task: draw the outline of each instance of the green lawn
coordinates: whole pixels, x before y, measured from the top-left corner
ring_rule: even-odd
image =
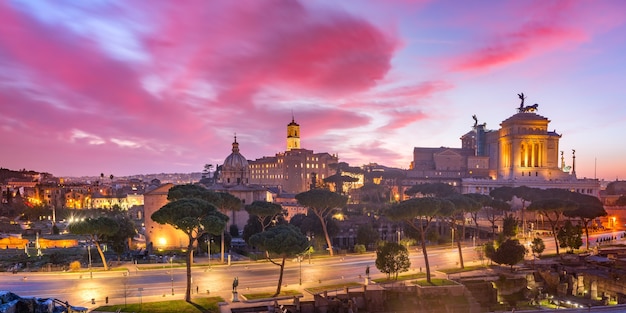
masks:
[[[135,303],[124,305],[118,305],[102,306],[95,309],[93,311],[112,312],[116,312],[117,309],[121,309],[121,312],[150,313],[168,313],[172,312],[181,313],[219,313],[218,301],[219,302],[225,301],[220,297],[209,297],[205,298],[193,298],[191,303],[181,300],[162,301],[156,302]]]
[[[399,275],[397,279],[398,280],[391,278],[389,279],[385,278],[373,279],[374,282],[381,284],[386,283],[390,283],[400,281],[413,280],[422,278],[426,277],[426,273],[416,273],[414,274]]]
[[[273,298],[273,292],[264,292],[262,293],[243,294],[243,298],[244,297],[249,300],[255,300],[262,299]],[[275,297],[279,297],[294,296],[301,295],[301,292],[294,290],[281,290],[280,294]]]
[[[430,286],[441,286],[452,285],[456,285],[458,284],[454,282],[446,279],[435,278],[432,278],[430,283],[426,280],[419,280],[413,281],[414,284],[425,287]]]
[[[484,269],[488,269],[489,267],[485,265],[476,265],[474,266],[467,266],[464,268],[451,268],[439,270],[441,272],[448,274],[453,274],[471,271]]]

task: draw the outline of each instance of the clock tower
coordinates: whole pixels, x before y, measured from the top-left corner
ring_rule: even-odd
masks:
[[[289,151],[293,149],[299,149],[301,148],[300,143],[300,131],[299,124],[295,123],[293,116],[292,115],[292,120],[287,126],[287,149],[285,150]]]

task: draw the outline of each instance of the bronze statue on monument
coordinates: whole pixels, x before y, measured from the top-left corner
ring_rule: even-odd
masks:
[[[526,95],[525,97],[523,92],[517,95],[521,101],[520,105],[518,109],[518,113],[530,113],[534,112],[538,110],[538,104],[534,104],[530,106],[524,106],[524,100],[526,99]]]

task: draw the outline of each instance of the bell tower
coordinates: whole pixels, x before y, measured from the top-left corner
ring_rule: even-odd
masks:
[[[292,120],[287,126],[287,149],[285,150],[289,151],[293,149],[299,149],[301,148],[300,143],[300,129],[299,124],[295,123],[294,118],[292,115]]]

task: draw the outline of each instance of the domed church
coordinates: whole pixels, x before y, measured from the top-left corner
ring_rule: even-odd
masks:
[[[250,168],[248,160],[241,154],[239,144],[235,135],[232,145],[232,152],[225,159],[218,174],[218,183],[206,186],[209,190],[228,193],[240,199],[243,206],[251,203],[255,201],[262,201],[273,202],[272,194],[267,188],[254,184],[250,184]],[[235,224],[239,230],[243,229],[249,217],[247,211],[243,210],[235,211],[221,212],[229,216],[228,226]]]
[[[226,157],[222,166],[221,176],[219,182],[225,186],[246,185],[249,183],[250,173],[249,165],[247,159],[240,153],[239,144],[235,135],[232,145],[232,153]]]

